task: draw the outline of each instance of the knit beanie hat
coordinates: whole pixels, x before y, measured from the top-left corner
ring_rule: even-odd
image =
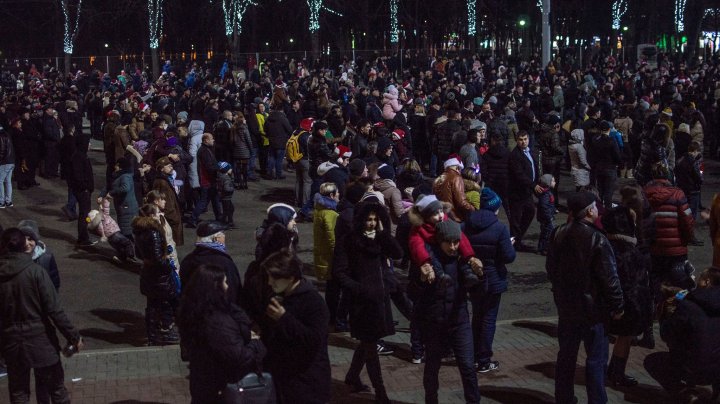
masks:
[[[415,202],[415,206],[418,210],[423,216],[428,216],[433,214],[439,210],[443,208],[442,203],[437,199],[435,195],[424,195],[420,194]]]
[[[457,241],[461,239],[461,229],[459,224],[452,220],[447,220],[437,223],[435,226],[435,234],[436,240],[440,242],[447,241]]]
[[[502,204],[502,200],[492,189],[488,187],[484,187],[481,192],[480,199],[480,209],[489,210],[495,212],[499,209]]]
[[[383,179],[387,179],[392,180],[395,178],[395,171],[392,166],[386,164],[382,164],[378,169],[378,176]]]
[[[29,237],[37,243],[40,239],[39,234],[39,230],[37,222],[33,220],[26,219],[19,222],[17,228],[27,237]]]
[[[539,180],[540,184],[544,187],[550,187],[553,179],[553,176],[550,174],[545,174],[541,176]]]
[[[282,203],[278,203],[270,206],[267,210],[267,219],[268,225],[275,223],[279,223],[286,226],[290,221],[296,217],[296,212],[294,208],[289,205]]]
[[[218,171],[222,173],[226,173],[231,169],[231,165],[227,162],[223,161],[219,161],[221,162],[218,162]]]
[[[354,177],[361,177],[366,167],[366,162],[361,159],[353,159],[349,164],[349,173]]]

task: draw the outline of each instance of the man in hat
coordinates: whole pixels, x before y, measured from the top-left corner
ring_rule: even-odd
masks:
[[[462,381],[465,401],[469,403],[480,403],[480,396],[474,360],[472,334],[467,306],[467,291],[463,284],[461,273],[470,272],[469,265],[459,253],[460,240],[462,236],[460,225],[452,220],[438,222],[435,226],[435,243],[425,244],[432,266],[442,270],[447,276],[448,280],[445,293],[438,295],[439,282],[434,282],[424,289],[416,303],[414,310],[426,347],[426,361],[423,380],[426,403],[438,403],[438,374],[442,358],[446,353],[448,347],[452,348]],[[412,277],[421,276],[420,271],[413,271]]]
[[[229,302],[240,305],[242,285],[238,269],[226,248],[226,234],[227,226],[223,223],[219,221],[203,221],[197,227],[196,233],[197,237],[194,250],[190,253],[181,261],[179,273],[181,284],[186,285],[190,280],[192,274],[199,265],[211,265],[216,266],[224,270],[227,277],[228,289],[227,294]]]
[[[589,403],[607,403],[607,396],[605,390],[605,370],[608,357],[608,341],[604,330],[603,321],[609,318],[618,319],[622,318],[624,303],[613,250],[606,236],[593,224],[599,216],[594,194],[587,192],[579,192],[568,196],[568,207],[572,220],[554,230],[552,234],[546,262],[546,270],[550,281],[558,313],[558,340],[559,346],[555,379],[555,398],[557,403],[572,403],[578,401],[574,396],[574,378],[579,345],[583,341],[586,351],[586,386]]]
[[[42,127],[45,156],[45,163],[43,173],[43,177],[48,178],[54,178],[58,177],[59,159],[59,152],[58,147],[61,137],[62,137],[60,123],[56,112],[51,104],[44,106],[44,113],[42,119]]]

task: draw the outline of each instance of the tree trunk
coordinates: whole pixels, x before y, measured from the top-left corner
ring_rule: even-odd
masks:
[[[71,54],[67,53],[65,53],[64,56],[64,69],[63,74],[64,72],[63,79],[64,79],[70,71],[71,65]]]
[[[320,39],[320,35],[319,30],[316,31],[311,33],[311,45],[313,61],[321,56]]]
[[[158,48],[154,48],[150,48],[151,52],[152,68],[152,72],[154,79],[155,79],[159,78],[160,74],[160,64],[158,52]]]
[[[239,45],[240,43],[239,38],[239,34],[235,31],[229,41],[231,46],[231,59],[234,65],[237,65],[239,62]]]

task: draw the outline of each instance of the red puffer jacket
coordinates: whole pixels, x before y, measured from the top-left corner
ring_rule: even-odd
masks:
[[[652,180],[644,187],[644,191],[655,215],[656,235],[655,239],[651,246],[651,254],[662,256],[679,256],[688,254],[687,244],[692,239],[694,222],[685,194],[679,188],[672,186],[668,180]]]

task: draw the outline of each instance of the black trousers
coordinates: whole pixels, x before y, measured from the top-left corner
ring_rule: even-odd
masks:
[[[48,403],[61,404],[70,403],[69,395],[64,385],[64,373],[60,360],[56,364],[46,367],[38,368],[34,368],[37,400],[38,403]],[[31,368],[23,365],[19,365],[8,362],[8,386],[11,404],[26,404],[30,402],[30,372]]]
[[[78,242],[86,242],[90,240],[87,226],[88,224],[85,219],[90,211],[91,209],[91,193],[88,191],[84,191],[80,192],[75,192],[75,195],[78,201],[79,208],[78,217],[77,229],[78,235]]]
[[[519,244],[533,220],[535,216],[535,204],[531,195],[530,197],[520,200],[510,200],[510,215],[509,219],[511,235],[515,237],[515,245]]]
[[[56,177],[60,174],[58,172],[60,159],[59,152],[59,142],[55,141],[44,141],[45,153],[45,161],[43,173],[44,177]]]

